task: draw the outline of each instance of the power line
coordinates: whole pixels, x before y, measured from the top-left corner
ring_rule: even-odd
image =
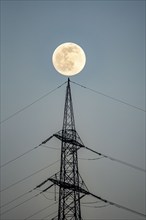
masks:
[[[42,192],[43,197],[47,199],[48,200],[54,200],[54,198],[49,198],[45,195],[46,194]]]
[[[103,201],[95,201],[93,202],[83,202],[80,204],[94,204],[97,203],[95,204],[100,203]]]
[[[146,217],[146,215],[142,213],[126,207],[110,201],[96,195],[87,191],[88,192],[84,192],[88,194],[86,195],[90,195],[105,203],[106,203],[106,205],[96,206],[89,206],[87,207],[97,208],[101,208],[106,207],[110,205],[112,205],[118,208],[128,211],[141,216],[144,217]],[[43,217],[46,218],[50,216],[45,216],[47,217]],[[85,206],[87,205],[82,205]]]
[[[34,190],[29,190],[28,192],[24,193],[12,200],[0,206],[0,208],[2,208],[10,204],[19,199],[28,194],[32,192]]]
[[[100,200],[111,205],[115,206],[116,207],[130,212],[141,216],[144,217],[146,217],[146,215],[137,211],[134,210],[126,207],[118,204],[110,201],[102,198],[98,196],[95,195],[95,194],[87,192],[87,193]]]
[[[102,208],[106,207],[110,205],[112,205],[118,208],[120,208],[133,213],[141,216],[146,217],[143,213],[138,212],[132,209],[130,209],[126,207],[110,201],[102,198],[102,197],[97,196],[91,193],[87,192],[87,194],[92,196],[105,203],[108,203],[105,205],[96,206],[92,206],[84,205],[87,203],[83,203],[82,206],[88,207],[91,208]],[[26,200],[19,204],[15,206],[10,209],[6,210],[6,211],[1,213],[1,215],[5,214],[5,213],[9,212],[14,209],[23,204],[29,201],[34,198],[43,193],[43,191],[41,191],[41,192]],[[44,208],[40,210],[28,217],[23,220],[26,220],[37,214],[46,209],[50,207],[55,204],[56,204],[56,202],[52,204],[51,205]],[[56,211],[44,217],[43,219],[47,218],[53,214],[57,212]],[[98,201],[96,202],[91,202],[88,204],[96,203],[100,202]],[[29,192],[25,193],[26,194],[34,190],[30,190]],[[51,187],[50,185],[49,189]]]
[[[89,148],[85,146],[82,147],[88,150],[93,152],[94,153],[98,154],[99,156],[103,156],[103,157],[111,160],[122,164],[137,170],[141,171],[146,172],[146,170],[142,168],[138,167],[134,165],[123,161],[112,157],[106,155],[98,152]],[[95,158],[93,159],[89,159],[92,160],[96,160],[96,158]],[[101,159],[99,158],[97,158],[97,159]]]
[[[50,194],[54,194],[54,192],[50,192],[46,191],[45,193]],[[37,187],[35,190],[41,191],[43,190],[38,189]],[[56,192],[56,194],[59,194],[59,192]]]
[[[60,150],[60,148],[50,147],[46,145],[41,145],[41,147],[48,148],[49,149]]]
[[[99,199],[100,198],[102,202],[108,203],[108,204],[104,206],[100,206],[101,207],[105,207],[109,205],[113,205],[119,208],[121,208],[134,213],[137,214],[142,215],[140,216],[145,216],[145,215],[134,210],[132,210],[128,208],[112,202],[106,200],[99,197],[96,197]],[[142,171],[144,171],[143,169],[130,164],[119,160],[105,155],[98,152],[96,152],[98,155],[103,156],[99,158],[95,158],[91,160],[95,160],[100,159],[103,157],[108,158],[108,159],[113,160],[120,163],[124,164],[133,168],[138,169]],[[14,207],[2,213],[2,214],[6,214],[5,213],[10,211],[24,203],[39,195],[40,195],[40,193],[28,199]],[[17,184],[18,183],[23,181],[24,180],[37,173],[41,171],[40,170],[36,172],[35,173],[30,175],[29,177],[25,177],[24,179],[20,180],[17,182],[6,188],[1,191],[3,191]],[[38,148],[40,145],[26,152],[14,159],[6,163],[7,164],[13,161],[30,152],[36,148]],[[95,152],[95,151],[90,149],[90,148],[85,147],[86,149],[90,150],[95,153]],[[42,142],[42,144],[47,142],[49,140],[47,139],[46,141]],[[49,216],[44,217],[46,218],[47,217],[47,219],[50,215]],[[98,206],[95,207],[99,208],[99,206]],[[55,162],[55,163],[59,161],[59,160]],[[45,170],[43,169],[45,168],[41,169],[41,170]],[[90,206],[89,206],[87,207],[92,207]],[[50,214],[52,215],[53,214],[55,213]],[[91,195],[93,195],[92,193]],[[21,196],[22,198],[22,195]]]
[[[33,189],[28,191],[20,195],[14,199],[6,203],[1,206],[0,207],[1,208],[2,208],[10,204],[23,197],[28,194],[37,189],[37,190],[39,189],[35,188]],[[50,199],[46,197],[45,196],[43,191],[42,190],[38,190],[41,192],[38,194],[42,194],[43,196],[49,200],[53,200],[55,199]],[[51,184],[50,189],[52,186]]]
[[[143,109],[134,105],[128,103],[124,101],[113,97],[106,94],[93,89],[92,89],[80,84],[73,81],[69,81],[72,82],[74,84],[75,84],[81,87],[91,91],[98,94],[110,99],[114,100],[115,101],[126,105],[141,111],[146,112],[146,110]]]
[[[17,111],[6,118],[0,122],[0,124],[1,124],[7,121],[15,116],[21,112],[32,106],[34,104],[46,97],[50,94],[52,93],[61,87],[65,84],[67,83],[67,81],[65,82],[64,83],[60,85],[56,88],[48,92],[42,96],[31,103]]]
[[[26,200],[11,208],[1,213],[1,215],[3,215],[11,211],[21,205],[27,202],[40,195],[44,192],[42,191],[37,194]],[[13,200],[14,201],[23,196],[33,191],[34,190],[36,189],[34,188],[35,189],[31,190],[28,192],[27,192],[24,194],[20,196]],[[50,188],[51,188],[53,184],[49,187]],[[13,201],[9,202],[10,203]]]
[[[80,144],[78,145],[82,148],[84,148],[93,152],[99,155],[101,157],[95,158],[80,158],[78,159],[85,160],[98,160],[104,158],[106,158],[119,163],[127,166],[140,171],[145,172],[146,172],[146,170],[144,169],[129,163],[115,158],[104,154],[91,149],[87,147],[82,144]],[[54,134],[53,136],[55,136]]]
[[[87,194],[92,196],[105,203],[107,203],[106,205],[94,206],[83,205],[85,204],[83,202],[82,206],[93,208],[102,208],[106,207],[110,205],[112,205],[118,208],[128,211],[141,216],[144,217],[146,217],[146,215],[137,211],[134,210],[118,204],[102,198],[102,197],[97,196],[91,193],[87,192]],[[37,212],[30,216],[25,219],[23,220],[25,220],[35,215],[44,210],[48,208],[48,206],[43,209]],[[44,217],[43,219],[47,218],[53,214],[57,212],[56,211]],[[42,192],[38,194],[36,195],[38,195],[42,193]],[[94,203],[96,203],[100,202],[98,201],[96,202]],[[53,205],[52,203],[51,206]]]
[[[98,208],[102,207],[101,208],[105,206],[90,206],[86,204],[93,204],[97,203],[95,204],[103,202],[101,201],[96,201],[94,202],[81,202],[81,205],[87,207]],[[46,196],[45,193],[42,192],[42,195],[48,200],[54,200],[54,198],[51,198],[51,199]],[[42,190],[41,189],[41,191],[42,191]],[[109,205],[109,204],[108,203],[108,205]]]
[[[40,193],[37,194],[30,198],[26,200],[21,203],[20,203],[17,205],[1,213],[1,215],[3,215],[11,211],[21,205],[27,202],[40,195]]]
[[[110,204],[97,206],[93,206],[83,205],[81,203],[81,206],[91,208],[104,208],[108,206],[110,206]]]
[[[50,164],[47,166],[41,169],[39,169],[39,170],[24,178],[20,180],[19,180],[16,182],[5,188],[0,191],[1,192],[2,192],[9,189],[10,188],[16,185],[17,184],[22,182],[27,179],[40,172],[52,166],[58,162],[59,161],[61,160],[59,158],[58,160],[54,162],[51,164]]]
[[[103,155],[102,157],[94,158],[78,158],[81,160],[98,160],[104,158]]]
[[[94,202],[81,202],[81,204],[82,206],[86,205],[88,207],[89,204],[97,204],[97,203],[102,203],[102,201],[94,201]],[[51,199],[46,196],[45,193],[54,193],[54,192],[47,192],[46,190],[44,194],[42,190],[39,190],[40,191],[42,192],[42,194],[47,200],[54,200],[54,198],[52,198]],[[94,207],[94,206],[89,206],[89,207]],[[38,190],[38,189],[37,189]],[[58,200],[57,200],[58,201]]]
[[[45,210],[56,204],[56,202],[52,204],[36,212],[24,219],[22,220],[26,220],[32,217]]]
[[[13,159],[7,162],[0,166],[0,168],[1,168],[16,160],[25,155],[31,152],[41,146],[52,138],[54,136],[51,136],[48,138],[40,144],[37,146],[36,146],[33,148],[25,152]],[[53,148],[51,147],[46,147],[49,148]],[[55,149],[55,148],[54,147],[54,149]]]
[[[95,207],[87,206],[85,207],[97,208],[101,208],[109,206],[109,205],[110,204],[106,205]],[[57,213],[57,211],[54,212],[46,216],[42,219],[40,220],[43,220],[49,217],[53,214]],[[55,218],[51,219],[53,220]],[[82,206],[84,206],[83,204]],[[89,220],[89,219],[88,218],[88,220]],[[91,220],[91,219],[90,218],[90,220]],[[97,219],[96,218],[96,220],[97,220]]]
[[[103,158],[103,157],[111,160],[125,165],[130,167],[141,171],[146,172],[146,170],[143,169],[131,164],[120,160],[106,155],[98,152],[89,148],[85,146],[83,147],[99,155],[99,156],[103,156],[99,158],[81,158],[79,159],[86,160],[97,160]],[[48,166],[43,168],[28,176],[24,178],[9,186],[1,190],[0,192],[4,191],[17,184],[25,180],[39,172],[40,172],[45,169],[51,166],[55,163],[59,161],[58,159],[57,161],[52,164],[51,164]],[[54,136],[52,136],[46,140],[39,145],[17,157],[10,161],[9,161],[1,166],[2,167],[12,162],[25,155],[29,153],[35,149],[36,149],[44,143],[52,138]],[[46,146],[48,148],[52,148],[47,146]],[[56,149],[58,149],[57,147]]]
[[[13,159],[7,162],[0,166],[0,168],[1,168],[16,160],[25,155],[31,152],[41,146],[39,145],[27,151]]]

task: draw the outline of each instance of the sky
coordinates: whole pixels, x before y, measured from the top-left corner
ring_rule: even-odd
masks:
[[[71,83],[72,95],[76,129],[85,145],[102,153],[145,169],[145,110],[145,73],[145,1],[42,1],[10,1],[6,0],[0,2],[1,6],[1,122],[1,165],[8,162],[39,145],[43,140],[62,129],[66,84],[38,101],[35,101],[65,82],[67,78],[56,71],[52,63],[52,55],[57,46],[65,42],[72,42],[78,44],[83,48],[86,55],[86,64],[83,70],[77,75],[70,77],[72,81],[102,93],[143,109],[137,109],[111,99],[107,97]],[[9,204],[9,202],[33,189],[44,180],[59,171],[60,165],[60,151],[61,143],[54,138],[46,144],[49,148],[41,147],[36,149],[1,168],[1,190],[9,188],[1,192],[1,206],[8,203],[0,212],[7,212],[1,216],[1,220],[42,219],[48,215],[47,220],[56,216],[58,207],[54,195],[54,187],[45,194],[29,199],[37,194],[36,190],[29,193]],[[81,148],[78,152],[79,160],[79,171],[90,192],[108,200],[145,214],[145,173],[113,161],[103,158],[99,160],[84,160],[95,158],[99,156]],[[111,206],[99,208],[104,203],[91,203],[98,201],[90,196],[81,200],[82,219],[102,219],[106,220],[120,219],[131,220],[144,218],[133,213]],[[52,204],[51,208],[43,209]],[[16,114],[21,109],[25,109]],[[51,165],[47,169],[43,168]]]

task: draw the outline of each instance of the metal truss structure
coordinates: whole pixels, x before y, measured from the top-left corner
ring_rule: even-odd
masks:
[[[84,146],[75,128],[75,124],[72,99],[70,84],[70,79],[68,79],[66,90],[65,103],[64,112],[63,125],[62,130],[53,135],[49,138],[45,140],[42,144],[44,144],[50,140],[53,136],[57,138],[61,141],[61,156],[60,171],[41,183],[36,188],[40,187],[50,180],[53,184],[42,191],[44,192],[47,191],[51,186],[55,185],[59,186],[59,197],[58,212],[58,216],[51,220],[82,220],[81,216],[81,212],[80,199],[84,197],[85,195],[89,194],[88,190],[84,182],[79,173],[78,164],[78,150]]]
[[[80,199],[83,198],[88,190],[79,174],[78,165],[78,156],[77,152],[80,147],[84,145],[83,144],[79,136],[76,131],[75,127],[75,123],[74,116],[72,100],[70,84],[70,80],[68,78],[68,81],[66,91],[65,103],[64,112],[63,125],[62,130],[55,134],[53,135],[60,140],[61,140],[61,157],[60,172],[56,175],[49,179],[51,181],[55,184],[59,186],[59,198],[58,217],[55,219],[62,220],[82,220],[81,216]]]
[[[84,182],[79,173],[78,164],[78,151],[80,148],[84,148],[96,153],[101,156],[103,156],[102,154],[95,151],[89,148],[84,146],[75,128],[75,124],[72,99],[70,84],[70,79],[68,78],[66,90],[65,103],[64,112],[63,125],[62,130],[54,134],[41,143],[39,146],[46,143],[53,137],[58,138],[61,142],[61,156],[60,171],[47,179],[37,186],[35,189],[41,187],[51,180],[52,184],[46,188],[42,190],[42,193],[47,191],[49,189],[54,185],[59,187],[59,194],[58,215],[51,220],[82,220],[81,213],[81,207],[80,200],[86,195],[90,195],[101,201],[106,204],[114,206],[136,214],[146,218],[144,214],[105,199],[101,197],[89,192],[87,187]],[[105,154],[104,157],[108,157]]]

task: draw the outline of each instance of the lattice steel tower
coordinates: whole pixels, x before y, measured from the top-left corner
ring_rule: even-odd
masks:
[[[62,130],[56,133],[41,143],[44,144],[49,141],[53,136],[61,140],[61,158],[60,171],[37,186],[36,189],[44,185],[51,180],[52,184],[41,192],[46,191],[54,185],[59,185],[59,197],[58,212],[58,216],[51,220],[82,220],[81,215],[80,199],[86,195],[91,194],[88,190],[84,182],[79,173],[78,166],[78,151],[81,147],[85,147],[80,138],[75,128],[75,124],[72,101],[70,83],[69,77],[67,82],[65,102],[64,112],[63,125]]]
[[[84,197],[86,193],[87,195],[88,190],[79,174],[78,167],[78,156],[77,152],[79,148],[83,146],[83,144],[79,136],[76,131],[75,127],[75,123],[73,109],[72,99],[71,94],[70,81],[68,78],[68,81],[66,91],[65,103],[64,112],[63,125],[62,130],[57,133],[52,136],[54,136],[61,140],[61,157],[60,172],[56,174],[51,178],[48,179],[58,186],[59,186],[59,198],[58,213],[58,217],[53,218],[53,220],[55,219],[62,220],[81,220],[81,214],[80,199]]]
[[[33,189],[41,187],[50,181],[53,183],[42,191],[41,193],[45,192],[49,189],[54,185],[59,185],[59,197],[58,212],[58,216],[51,220],[82,220],[81,213],[80,200],[86,195],[90,195],[103,202],[107,205],[114,205],[115,207],[123,209],[130,212],[134,213],[143,217],[146,217],[144,214],[105,199],[101,197],[89,192],[86,186],[79,173],[78,166],[78,156],[77,151],[82,147],[96,153],[101,156],[102,154],[95,151],[89,148],[84,146],[75,128],[75,123],[73,109],[72,99],[71,95],[70,80],[68,80],[66,91],[65,103],[64,112],[63,125],[62,130],[53,135],[42,142],[39,146],[46,143],[53,137],[55,137],[61,140],[61,158],[60,171],[51,177],[47,179]],[[107,156],[102,155],[105,157]]]

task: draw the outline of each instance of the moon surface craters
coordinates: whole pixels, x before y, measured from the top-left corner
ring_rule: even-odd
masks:
[[[74,75],[80,72],[83,68],[85,64],[86,58],[84,52],[81,47],[80,48],[77,44],[71,43],[65,43],[63,44],[62,44],[58,47],[56,49],[53,54],[53,64],[56,70],[60,73],[64,75],[70,75],[68,76]]]

